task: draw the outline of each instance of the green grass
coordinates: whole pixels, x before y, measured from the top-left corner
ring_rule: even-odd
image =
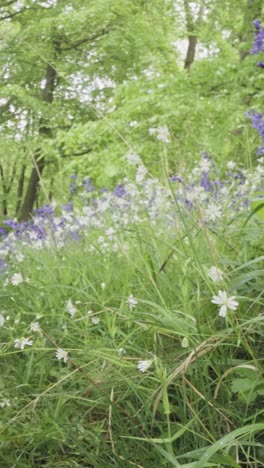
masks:
[[[24,246],[25,261],[20,264],[14,263],[10,274],[19,271],[30,280],[18,286],[9,284],[1,289],[1,306],[6,321],[1,330],[1,372],[0,385],[1,399],[10,399],[10,405],[1,409],[0,466],[29,467],[121,467],[134,466],[139,467],[180,466],[193,468],[234,466],[259,467],[264,464],[263,382],[263,260],[261,253],[263,242],[263,223],[253,217],[243,229],[244,218],[240,216],[232,224],[213,229],[186,218],[180,232],[175,236],[158,231],[144,223],[118,233],[119,244],[118,251],[101,254],[91,252],[91,244],[96,245],[94,233],[77,244],[72,243],[61,249],[34,250]],[[239,300],[238,310],[228,312],[225,319],[218,316],[218,307],[210,302],[219,289],[227,290]],[[225,280],[215,285],[208,276],[207,269],[215,264],[225,272]],[[35,341],[23,350],[14,348],[14,340],[23,336]],[[69,362],[58,361],[54,355],[58,347],[69,353]],[[69,299],[76,304],[77,312],[72,319],[64,306]],[[151,366],[142,374],[137,367],[140,360],[152,360]],[[42,332],[32,333],[29,325],[37,318]],[[130,308],[126,302],[131,293],[138,301],[136,308]],[[100,318],[100,323],[93,323],[93,317]],[[125,348],[125,354],[120,355],[119,348]],[[130,249],[123,249],[125,240]]]

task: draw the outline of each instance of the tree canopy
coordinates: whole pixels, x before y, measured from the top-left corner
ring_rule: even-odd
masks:
[[[0,5],[0,58],[2,65],[2,75],[0,91],[1,157],[0,173],[2,188],[2,214],[27,219],[37,203],[52,197],[54,192],[64,194],[66,179],[75,172],[93,179],[94,183],[102,187],[116,184],[129,170],[126,156],[128,152],[139,153],[151,174],[159,175],[166,156],[169,174],[173,174],[183,163],[198,156],[201,151],[212,152],[218,161],[230,157],[245,160],[256,148],[255,135],[250,131],[244,113],[251,106],[258,108],[262,96],[261,75],[253,66],[255,58],[249,54],[254,35],[252,20],[262,13],[262,1],[200,0],[178,0],[174,2],[163,0],[98,0],[89,2],[54,0],[5,0]],[[164,144],[149,134],[150,129],[166,126],[172,138],[164,156]]]

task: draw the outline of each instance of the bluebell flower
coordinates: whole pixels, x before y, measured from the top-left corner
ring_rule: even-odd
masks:
[[[263,155],[264,153],[264,146],[261,146],[258,148],[257,155]]]
[[[70,193],[73,194],[76,192],[76,186],[74,182],[71,182],[69,188],[70,186]]]
[[[208,173],[203,173],[200,184],[201,188],[202,186],[206,191],[210,191],[212,187],[212,185],[208,176]]]
[[[74,203],[75,202],[70,202],[67,204],[61,205],[62,210],[66,211],[67,212],[71,212],[73,211]]]
[[[114,190],[114,192],[113,192],[115,196],[119,197],[123,197],[126,193],[126,191],[124,187],[124,184],[119,184]]]
[[[249,53],[254,55],[264,51],[264,32],[263,28],[260,29],[258,29],[256,34],[255,37],[255,41],[253,45],[253,47]]]
[[[264,119],[262,114],[260,113],[256,113],[252,111],[250,111],[245,113],[245,115],[251,119],[252,124],[252,128],[255,128],[258,132],[261,138],[263,145],[264,143]],[[257,155],[261,155],[264,154],[264,146],[260,146],[258,149]]]
[[[3,239],[7,234],[7,230],[5,228],[1,228],[0,226],[0,234],[2,237]]]
[[[177,181],[183,183],[184,183],[184,182],[183,178],[178,175],[174,176],[173,176],[168,179],[172,182]]]
[[[91,187],[91,179],[89,178],[85,178],[84,181],[84,189],[86,193],[90,191]]]
[[[54,209],[49,205],[47,204],[42,207],[34,210],[34,214],[39,217],[53,216],[54,214]]]
[[[257,19],[255,19],[252,24],[253,24],[254,27],[258,30],[260,29],[261,25],[261,20]]]

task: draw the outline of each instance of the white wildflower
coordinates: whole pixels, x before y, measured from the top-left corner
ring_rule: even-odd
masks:
[[[106,285],[103,281],[101,284],[101,289],[104,290],[106,286]]]
[[[140,184],[141,183],[143,182],[147,174],[147,169],[144,167],[146,166],[140,165],[137,170],[136,177],[136,182]]]
[[[141,360],[138,362],[138,366],[137,366],[139,371],[143,373],[147,371],[152,364],[153,362],[153,360]]]
[[[4,325],[5,321],[5,319],[3,315],[0,315],[0,327],[2,327]]]
[[[196,166],[196,167],[193,168],[192,172],[191,172],[194,177],[197,177],[201,175],[201,168]]]
[[[91,321],[94,325],[98,325],[100,322],[100,318],[98,317],[93,317],[92,316]]]
[[[11,406],[11,403],[9,399],[5,398],[3,398],[0,402],[0,408],[9,407]]]
[[[73,318],[77,311],[77,308],[72,304],[71,300],[68,300],[66,304],[66,308],[68,313],[69,313],[72,318]]]
[[[115,236],[116,232],[114,228],[111,227],[105,231],[106,234],[109,240],[113,240],[114,238],[114,234]]]
[[[235,299],[237,297],[233,296],[228,297],[226,291],[223,291],[219,290],[217,296],[213,296],[213,298],[211,302],[220,306],[219,315],[221,317],[225,317],[229,308],[231,310],[236,310],[239,304]]]
[[[208,275],[212,280],[214,282],[222,281],[224,279],[224,275],[222,271],[218,267],[214,266],[212,266],[208,271]]]
[[[30,330],[33,332],[39,332],[41,331],[40,327],[39,322],[36,321],[36,322],[33,321],[30,326]]]
[[[127,157],[127,161],[129,165],[134,166],[141,163],[141,159],[140,156],[135,153],[131,152],[132,153],[128,153],[126,157]]]
[[[12,277],[11,278],[11,283],[15,286],[17,286],[23,282],[23,278],[21,273],[14,273]]]
[[[58,360],[63,360],[66,364],[68,360],[69,359],[68,354],[67,352],[60,348],[58,348],[55,353],[55,355]]]
[[[227,168],[231,170],[235,168],[236,167],[236,163],[233,161],[228,161],[227,166]]]
[[[23,337],[19,339],[15,339],[14,344],[15,342],[14,347],[23,350],[25,346],[32,346],[33,342],[33,341],[28,338],[25,338]]]
[[[130,309],[135,308],[138,303],[138,302],[134,297],[132,294],[128,297],[126,304],[127,303]]]
[[[166,143],[170,143],[171,142],[169,138],[170,135],[169,130],[167,127],[168,126],[161,126],[157,128],[157,139]]]
[[[129,125],[132,127],[134,127],[138,125],[138,122],[136,121],[133,121],[129,122]]]
[[[212,164],[210,160],[206,158],[202,158],[199,164],[201,171],[201,172],[206,173],[208,173],[210,170]]]
[[[18,252],[15,257],[17,261],[18,262],[20,263],[24,261],[25,256],[20,252]]]
[[[117,354],[121,357],[125,355],[126,353],[126,352],[125,348],[122,347],[118,349]]]
[[[153,136],[156,132],[157,134],[157,129],[155,128],[150,128],[149,131],[149,135]]]
[[[222,212],[218,205],[214,204],[216,203],[211,203],[205,211],[206,218],[211,221],[216,221],[217,219],[222,217]]]

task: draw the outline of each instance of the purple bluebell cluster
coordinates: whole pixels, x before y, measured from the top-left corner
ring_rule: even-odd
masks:
[[[263,145],[258,148],[257,155],[263,155],[264,153],[264,118],[262,114],[261,113],[257,113],[253,111],[250,111],[245,113],[245,115],[251,119],[252,124],[252,128],[255,128],[258,132],[261,138]]]
[[[93,197],[87,197],[85,187],[74,195],[76,199],[60,206],[52,204],[36,210],[31,222],[19,223],[15,220],[6,220],[1,231],[2,237],[0,244],[0,269],[3,275],[6,271],[6,264],[12,265],[29,249],[39,250],[46,249],[62,249],[74,243],[87,239],[88,253],[104,256],[126,252],[129,248],[131,235],[139,225],[150,225],[157,235],[170,242],[176,237],[180,237],[186,229],[179,214],[179,209],[184,211],[185,221],[189,217],[191,224],[195,218],[209,224],[226,225],[237,218],[238,213],[247,215],[248,204],[252,193],[263,190],[264,168],[264,158],[260,158],[256,170],[250,171],[231,161],[227,165],[226,171],[219,178],[219,173],[212,159],[203,154],[200,160],[192,170],[172,176],[169,184],[163,185],[159,180],[149,176],[146,169],[140,161],[135,168],[135,176],[133,180],[125,179],[113,190],[93,191]]]
[[[249,111],[244,114],[251,119],[252,123],[252,128],[256,128],[260,136],[263,144],[258,148],[257,155],[264,155],[264,123],[263,114],[252,111]],[[253,25],[256,29],[255,39],[253,47],[250,52],[252,54],[258,54],[264,51],[264,27],[261,23],[261,20],[257,19],[253,21]],[[256,65],[260,68],[264,68],[264,62],[258,61]]]
[[[252,54],[259,54],[259,53],[264,51],[264,28],[261,24],[261,20],[257,19],[253,21],[253,25],[256,29],[255,39],[253,47],[250,52]]]

